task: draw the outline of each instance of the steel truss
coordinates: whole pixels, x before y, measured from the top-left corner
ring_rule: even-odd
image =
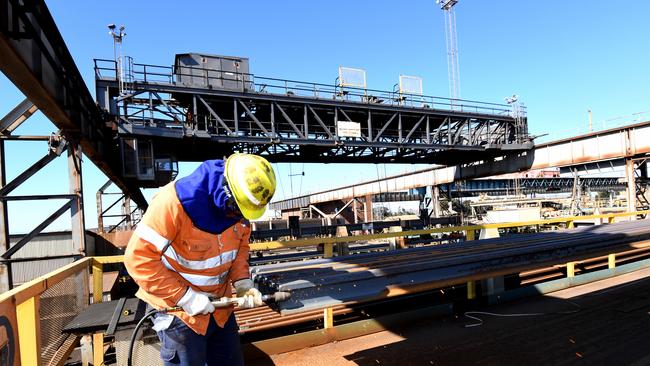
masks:
[[[143,214],[143,210],[137,206],[133,207],[130,197],[122,192],[107,192],[107,189],[114,183],[110,180],[100,187],[96,194],[96,198],[98,221],[98,233],[110,233],[116,230],[132,230],[135,225],[139,222]],[[108,207],[104,208],[104,199],[110,197],[118,196]],[[113,209],[119,207],[121,213],[115,213]],[[113,222],[109,225],[107,221]]]
[[[12,263],[18,261],[36,261],[50,259],[54,257],[43,257],[15,258],[14,255],[18,252],[49,225],[70,210],[71,220],[71,232],[72,240],[77,252],[62,256],[73,258],[83,255],[85,251],[85,230],[83,208],[83,198],[81,171],[81,146],[76,142],[68,140],[58,133],[47,136],[25,136],[13,135],[13,131],[37,111],[37,107],[27,99],[20,103],[0,121],[0,248],[3,252],[0,256],[0,267],[5,267],[0,272],[3,276],[0,280],[0,291],[5,291],[13,287]],[[11,245],[9,237],[10,231],[10,223],[7,202],[12,201],[35,201],[52,199],[65,201],[58,209],[15,243]],[[68,158],[69,184],[69,194],[17,195],[9,194],[35,174],[66,151]],[[5,144],[6,140],[21,141],[43,141],[48,143],[48,148],[45,155],[9,182],[6,181],[6,161]]]
[[[451,191],[452,196],[475,196],[483,193],[500,194],[514,193],[517,190],[524,194],[537,193],[546,193],[569,192],[573,190],[574,182],[574,178],[550,177],[552,178],[521,178],[517,180],[513,179],[488,179],[470,180],[462,182],[462,189],[457,189],[456,183],[452,184]],[[622,191],[626,189],[626,183],[621,179],[617,177],[599,177],[597,178],[579,178],[579,184],[582,190],[588,190],[596,192],[615,190],[616,191]]]
[[[105,174],[111,179],[139,205],[146,209],[147,203],[138,186],[125,181],[119,172],[122,164],[113,147],[114,132],[106,126],[104,118],[89,92],[49,11],[43,0],[7,0],[0,3],[0,69],[15,86],[55,125],[68,140],[78,143],[88,158]]]
[[[120,95],[118,82],[112,61],[96,60],[96,76],[98,101],[116,125],[121,135],[154,140],[156,153],[171,155],[182,161],[198,161],[236,151],[241,151],[263,155],[276,162],[349,162],[436,163],[450,165],[485,159],[532,148],[527,133],[526,119],[513,119],[508,106],[468,101],[451,101],[432,97],[395,95],[379,91],[346,89],[346,93],[337,92],[335,86],[256,77],[245,74],[252,84],[239,91],[184,86],[177,82],[170,68],[148,65],[135,64],[127,86],[129,93]],[[338,129],[340,122],[355,122],[357,127],[354,138]]]

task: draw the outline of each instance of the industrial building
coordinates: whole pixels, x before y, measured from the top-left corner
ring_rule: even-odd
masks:
[[[527,109],[515,94],[501,103],[461,99],[454,0],[434,2],[445,21],[449,98],[425,94],[420,76],[400,75],[392,88],[370,89],[364,69],[340,66],[334,81],[301,81],[255,74],[255,58],[189,50],[168,54],[167,61],[137,59],[121,54],[126,28],[109,25],[116,57],[92,59],[92,70],[81,69],[44,0],[0,0],[0,70],[25,98],[0,116],[0,365],[127,365],[161,365],[159,339],[146,318],[147,304],[135,297],[137,286],[124,267],[124,251],[149,204],[148,193],[178,179],[181,164],[224,158],[237,151],[262,156],[272,163],[359,164],[424,164],[407,172],[360,179],[351,184],[324,182],[317,191],[283,194],[268,204],[269,215],[251,222],[249,271],[257,289],[276,301],[251,309],[234,309],[246,365],[319,365],[610,364],[649,364],[644,340],[650,333],[646,320],[649,309],[650,239],[647,160],[650,155],[650,121],[636,121],[541,143],[532,133]],[[8,144],[47,143],[43,157],[13,172]],[[34,175],[55,165],[64,161],[67,193],[57,193],[62,182],[44,182],[39,193],[21,189]],[[12,216],[10,206],[18,202],[46,202],[55,209],[41,221],[37,211]],[[41,112],[57,129],[47,136],[22,133],[34,115]],[[84,169],[92,164],[109,179],[95,192],[83,192]],[[47,231],[58,219],[70,217],[66,230]],[[97,212],[97,225],[89,226],[84,213]],[[91,71],[94,89],[81,77]]]

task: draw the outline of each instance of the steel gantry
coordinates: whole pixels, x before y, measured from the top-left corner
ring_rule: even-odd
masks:
[[[0,0],[0,71],[27,97],[0,120],[0,293],[13,286],[13,267],[34,262],[53,261],[63,259],[73,260],[86,254],[82,183],[82,152],[128,196],[141,207],[145,208],[147,203],[139,188],[135,184],[122,179],[120,158],[117,151],[112,130],[106,126],[100,110],[91,96],[44,1]],[[69,194],[53,194],[13,195],[14,190],[44,167],[66,151],[68,159]],[[8,202],[62,200],[61,206],[31,230],[11,243],[9,236],[11,223]],[[49,143],[45,155],[12,180],[7,182],[5,141],[41,141]],[[56,250],[56,254],[46,255],[46,248],[40,251],[30,247],[30,242],[49,225],[67,212],[71,214],[72,251]],[[38,110],[59,129],[50,135],[38,136],[18,135],[13,131]]]
[[[68,140],[59,133],[38,136],[12,134],[15,130],[39,109],[29,100],[25,99],[4,117],[0,121],[0,252],[0,291],[6,291],[13,288],[13,264],[20,262],[34,262],[68,258],[72,261],[86,252],[82,182],[81,149],[78,144]],[[13,191],[66,151],[68,158],[69,190],[68,194],[11,195]],[[10,238],[10,226],[8,202],[27,201],[43,201],[45,200],[59,200],[63,201],[62,205],[29,232],[22,236],[12,245]],[[71,216],[71,236],[73,251],[65,254],[53,255],[35,255],[33,250],[25,255],[21,251],[27,244],[58,218],[69,211]],[[7,183],[6,163],[7,157],[5,146],[5,141],[42,141],[47,143],[45,155]]]
[[[15,86],[58,128],[68,141],[78,143],[86,156],[123,191],[129,195],[140,207],[146,207],[147,203],[138,187],[124,180],[120,173],[121,164],[113,140],[113,131],[105,125],[100,109],[92,98],[70,53],[44,1],[2,0],[0,6],[0,69]]]
[[[242,151],[264,155],[274,162],[349,162],[438,163],[447,165],[479,160],[527,150],[532,146],[527,134],[527,119],[514,119],[508,105],[459,100],[453,102],[444,98],[374,90],[260,77],[251,74],[216,72],[204,69],[191,70],[169,67],[130,63],[122,79],[127,80],[124,93],[119,93],[119,74],[116,61],[95,60],[97,98],[101,108],[107,112],[121,136],[153,141],[155,155],[172,156],[181,161],[198,161],[225,155],[233,151]],[[180,81],[185,72],[195,75],[200,71],[205,79],[202,86],[188,85]],[[229,83],[235,86],[230,88],[213,87]]]

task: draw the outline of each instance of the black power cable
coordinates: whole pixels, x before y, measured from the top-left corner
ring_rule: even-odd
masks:
[[[147,319],[160,312],[160,310],[152,309],[147,312],[140,320],[135,327],[130,340],[128,353],[127,358],[127,366],[132,366],[132,358],[134,346],[136,340],[137,334],[139,330]]]

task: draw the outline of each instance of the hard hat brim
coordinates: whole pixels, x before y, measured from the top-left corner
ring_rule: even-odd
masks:
[[[265,213],[266,209],[265,207],[260,208],[262,209],[254,210],[242,208],[240,206],[240,210],[245,219],[252,220],[254,220],[259,218]]]

